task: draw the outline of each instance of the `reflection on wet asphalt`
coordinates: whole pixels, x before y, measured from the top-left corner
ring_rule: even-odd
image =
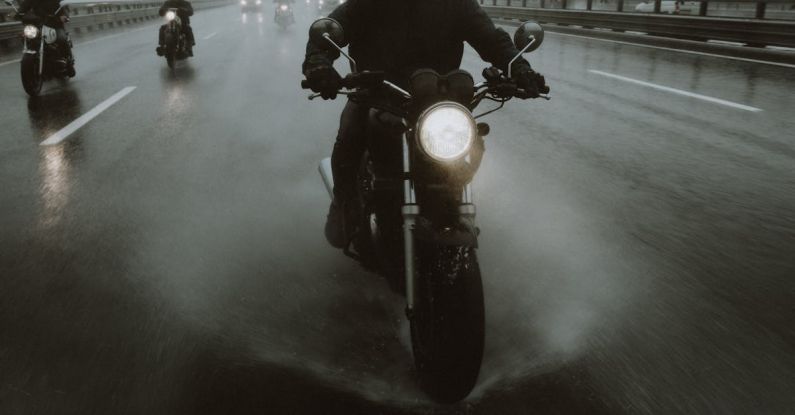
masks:
[[[696,56],[550,34],[531,61],[553,87],[552,101],[514,102],[487,118],[492,130],[476,185],[487,314],[486,353],[479,382],[469,399],[451,407],[434,404],[418,389],[402,302],[382,281],[326,245],[321,232],[328,201],[315,167],[330,150],[343,100],[310,103],[298,87],[306,29],[313,16],[299,4],[299,24],[282,32],[271,23],[269,10],[242,19],[236,6],[196,14],[197,56],[171,71],[153,53],[156,27],[77,47],[78,77],[65,84],[47,83],[41,97],[31,101],[22,93],[16,65],[0,67],[3,109],[0,118],[0,414],[105,414],[326,413],[399,414],[790,413],[795,404],[795,307],[795,149],[791,69]],[[38,144],[127,85],[137,89],[56,147]],[[753,113],[589,73],[590,69],[763,109]],[[477,77],[484,65],[469,51],[463,65]]]

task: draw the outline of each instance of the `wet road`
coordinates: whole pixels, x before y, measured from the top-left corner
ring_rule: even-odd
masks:
[[[0,414],[459,413],[492,414],[570,413],[790,413],[795,406],[795,173],[794,68],[691,55],[552,34],[530,59],[553,87],[553,101],[513,102],[491,117],[486,157],[476,182],[487,315],[486,353],[478,385],[469,400],[452,407],[435,406],[417,388],[401,300],[384,283],[326,245],[321,232],[328,201],[315,167],[330,150],[342,102],[309,102],[298,87],[306,28],[312,17],[299,3],[299,24],[283,32],[273,26],[268,6],[261,23],[254,14],[243,21],[237,7],[201,11],[196,17],[197,57],[171,73],[154,53],[157,26],[149,25],[122,35],[110,31],[77,45],[78,77],[66,84],[48,83],[40,100],[28,100],[19,84],[17,63],[0,66],[0,374]],[[40,147],[40,143],[127,86],[135,88],[58,145]],[[483,66],[470,50],[464,66],[478,75]]]

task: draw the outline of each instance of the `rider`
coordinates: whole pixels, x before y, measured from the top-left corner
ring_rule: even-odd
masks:
[[[192,16],[194,12],[190,2],[186,0],[166,0],[159,10],[159,15],[164,16],[169,9],[177,9],[177,14],[181,20],[183,32],[186,36],[188,42],[187,49],[188,56],[193,56],[192,48],[195,46],[195,38],[190,23],[189,16]],[[162,56],[165,50],[164,46],[165,38],[164,40],[166,27],[165,25],[160,27],[159,36],[159,45],[156,51],[158,56]]]
[[[292,3],[294,3],[294,0],[273,0],[273,2],[276,6],[274,17],[274,20],[278,15],[280,10],[279,10],[282,5],[287,5],[289,8]],[[292,18],[292,13],[290,13],[290,14]],[[292,20],[294,21],[294,16]]]
[[[476,0],[408,0],[394,1],[372,0],[349,0],[334,10],[329,16],[341,24],[351,57],[356,61],[359,70],[385,71],[387,79],[399,85],[405,86],[410,75],[417,69],[430,68],[440,73],[447,73],[460,67],[465,41],[475,48],[482,59],[507,72],[509,61],[519,53],[506,31],[496,27]],[[332,171],[335,183],[333,200],[330,206],[325,229],[326,238],[333,247],[342,248],[347,242],[344,205],[355,195],[355,178],[359,160],[366,146],[366,125],[369,109],[349,100],[342,112],[339,129],[332,155]],[[326,99],[336,98],[341,77],[332,65],[339,53],[309,42],[302,69],[311,89]],[[526,91],[531,98],[550,91],[543,76],[533,71],[526,59],[520,58],[513,63],[512,73],[518,86]]]
[[[70,76],[74,76],[74,62],[68,37],[64,24],[69,20],[69,10],[67,5],[58,10],[61,7],[60,0],[23,0],[20,5],[16,19],[20,21],[23,15],[31,11],[37,16],[43,18],[50,16],[54,16],[58,18],[54,21],[48,21],[48,26],[53,27],[56,31],[56,43],[63,56],[59,59],[67,70]]]

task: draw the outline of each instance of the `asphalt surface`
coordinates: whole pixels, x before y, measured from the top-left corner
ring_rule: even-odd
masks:
[[[516,414],[543,413],[788,414],[795,408],[795,129],[795,68],[679,53],[551,34],[530,59],[552,86],[552,101],[513,101],[491,116],[486,156],[476,182],[487,315],[486,353],[478,386],[467,400],[455,406],[436,406],[417,387],[401,298],[391,293],[386,283],[327,246],[321,232],[328,201],[315,164],[330,151],[342,102],[309,102],[299,86],[306,28],[314,16],[298,3],[298,24],[282,32],[273,24],[268,3],[261,23],[253,13],[244,22],[237,7],[200,11],[195,18],[196,56],[171,72],[155,54],[156,24],[125,32],[105,31],[76,41],[77,77],[67,83],[49,82],[39,99],[29,100],[20,86],[17,63],[0,64],[0,414],[209,414],[252,413]],[[136,88],[57,145],[39,144],[126,87]],[[484,65],[468,50],[464,66],[477,75]]]

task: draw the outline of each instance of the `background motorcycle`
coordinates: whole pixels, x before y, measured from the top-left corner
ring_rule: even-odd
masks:
[[[371,108],[368,127],[368,148],[361,161],[357,179],[357,196],[355,202],[346,207],[346,216],[354,221],[351,240],[355,253],[346,248],[344,252],[385,275],[393,287],[405,292],[414,359],[424,389],[438,401],[455,402],[467,396],[476,383],[481,363],[485,338],[484,303],[480,270],[476,254],[478,230],[475,224],[475,209],[471,182],[479,167],[484,151],[483,138],[490,130],[486,123],[477,124],[475,119],[499,109],[512,98],[532,98],[512,81],[510,71],[506,74],[493,67],[483,71],[486,81],[476,85],[471,75],[461,69],[442,76],[429,69],[414,72],[407,91],[385,80],[382,72],[357,71],[356,64],[340,47],[346,43],[342,27],[331,18],[316,20],[310,29],[310,42],[337,50],[351,62],[352,72],[341,81],[340,92],[353,101]],[[521,54],[536,49],[543,40],[543,30],[536,22],[526,22],[515,32],[514,41]],[[334,189],[329,158],[321,162],[319,169],[330,195]],[[471,112],[484,100],[496,101],[500,106],[476,117]],[[308,89],[307,80],[301,86]]]
[[[274,19],[277,24],[283,29],[287,27],[295,22],[295,20],[292,8],[287,4],[280,4],[276,9]]]
[[[172,8],[166,12],[165,17],[167,23],[165,24],[164,45],[165,49],[164,53],[168,66],[173,69],[176,60],[183,60],[189,57],[187,50],[187,38],[182,27],[182,22],[178,15],[178,9]]]
[[[54,27],[60,24],[58,15],[64,6],[60,6],[53,15],[41,17],[29,12],[21,16],[21,20],[24,25],[23,32],[24,43],[21,64],[21,79],[24,90],[31,96],[37,96],[40,92],[44,81],[54,78],[66,79],[75,76],[74,61],[71,52],[72,43],[67,32],[66,45],[70,50],[60,50],[57,40],[57,33]],[[4,1],[18,13],[19,9],[9,0]]]

